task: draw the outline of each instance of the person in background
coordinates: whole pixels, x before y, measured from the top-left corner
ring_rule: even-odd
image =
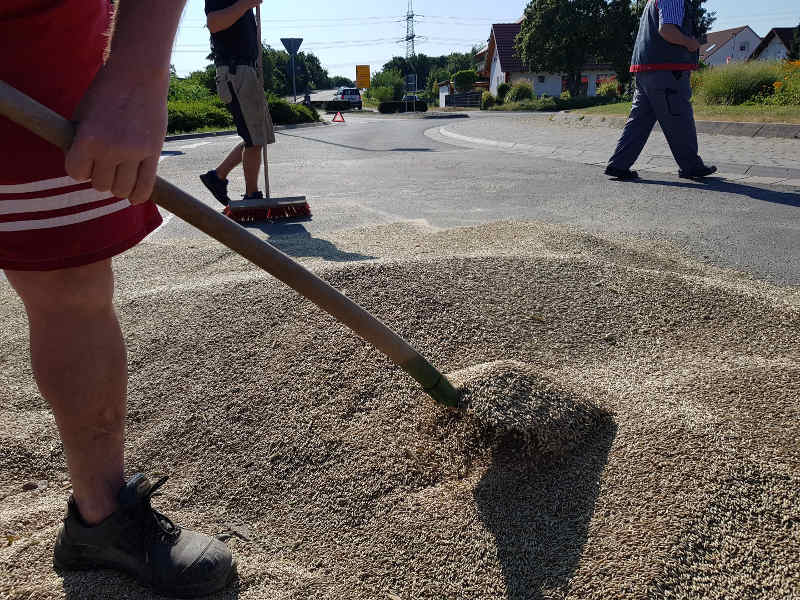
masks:
[[[219,202],[227,206],[230,201],[228,194],[228,175],[237,166],[243,164],[246,191],[243,199],[265,198],[263,192],[258,189],[263,145],[275,143],[274,131],[261,84],[256,68],[261,43],[258,39],[257,26],[252,9],[261,4],[262,0],[206,0],[205,9],[216,70],[217,93],[232,114],[238,133],[242,140],[216,168],[200,176],[201,181]]]
[[[696,28],[697,17],[686,0],[649,0],[642,16],[633,55],[630,71],[635,74],[636,88],[631,113],[615,151],[609,161],[605,174],[623,180],[638,179],[638,172],[630,170],[644,148],[655,123],[659,123],[679,168],[679,176],[683,178],[704,178],[716,172],[716,167],[706,166],[698,154],[698,143],[692,103],[691,73],[699,67],[699,44]]]

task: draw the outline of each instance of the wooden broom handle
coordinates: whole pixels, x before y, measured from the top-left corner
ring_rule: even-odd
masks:
[[[269,169],[267,151],[267,116],[268,106],[265,96],[263,69],[262,27],[260,5],[256,5],[257,42],[258,46],[257,61],[256,65],[257,71],[257,76],[260,86],[261,109],[263,122],[262,124],[264,137],[262,150],[264,177],[264,195],[266,199],[271,197],[269,177]]]
[[[254,235],[230,219],[158,176],[151,199],[152,201],[213,238],[286,284],[327,312],[382,352],[421,384],[427,393],[437,401],[448,406],[458,406],[458,395],[448,380],[408,343],[374,316],[272,245]],[[61,116],[0,80],[0,115],[5,116],[65,151],[70,147],[74,136],[74,126]]]

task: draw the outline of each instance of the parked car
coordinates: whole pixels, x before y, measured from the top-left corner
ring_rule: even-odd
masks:
[[[347,101],[355,108],[360,109],[364,107],[359,88],[342,88],[337,94],[335,98],[336,100]]]

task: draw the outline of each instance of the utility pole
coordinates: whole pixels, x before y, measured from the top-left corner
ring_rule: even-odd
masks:
[[[408,11],[406,16],[407,24],[407,30],[405,39],[406,43],[406,60],[408,61],[411,57],[415,56],[415,20],[416,16],[413,9],[413,0],[409,0],[408,5]]]

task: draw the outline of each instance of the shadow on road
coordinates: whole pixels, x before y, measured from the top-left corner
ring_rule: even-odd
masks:
[[[288,137],[293,137],[305,140],[317,142],[323,144],[335,146],[359,151],[375,153],[396,152],[435,152],[438,150],[431,148],[396,148],[376,149],[361,147],[333,142],[316,138],[300,135],[284,133],[285,132],[275,132]]]
[[[316,257],[335,262],[352,262],[375,259],[377,257],[356,253],[344,252],[340,250],[330,241],[313,237],[302,224],[294,223],[272,223],[258,222],[251,224],[242,224],[247,228],[260,230],[269,236],[268,241],[283,252],[294,257]]]
[[[568,455],[559,460],[534,462],[525,460],[511,452],[495,455],[492,465],[475,488],[474,496],[479,515],[486,527],[495,537],[498,558],[504,575],[508,600],[531,600],[564,596],[581,559],[596,501],[600,491],[600,482],[617,429],[612,417],[608,414],[602,418],[590,439],[585,440]]]
[[[795,207],[800,207],[800,194],[793,192],[784,192],[753,186],[716,178],[710,178],[702,182],[683,181],[681,182],[646,179],[635,180],[632,183],[674,187],[703,190],[708,189],[719,192],[743,195],[757,200]]]

